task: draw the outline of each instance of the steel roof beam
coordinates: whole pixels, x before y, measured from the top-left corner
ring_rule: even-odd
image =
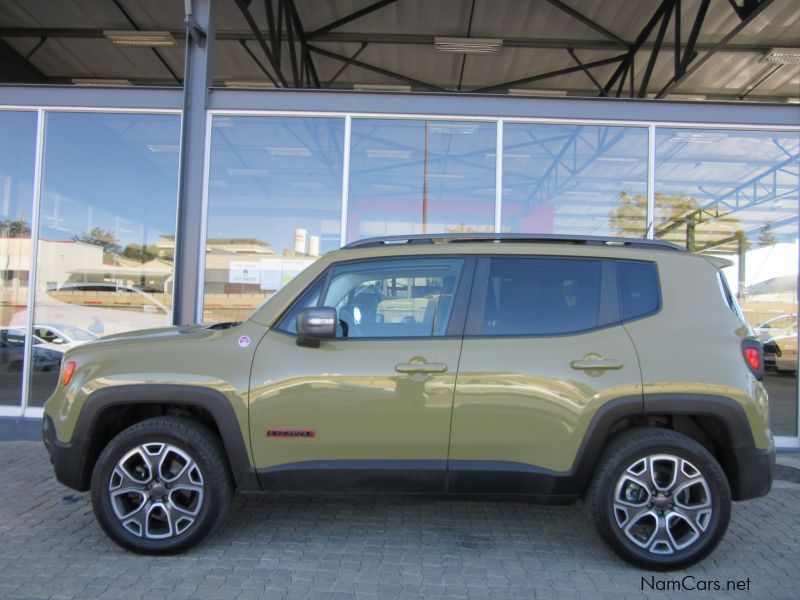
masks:
[[[672,90],[695,72],[716,53],[724,50],[730,41],[741,31],[745,28],[773,2],[773,0],[762,0],[756,5],[751,7],[748,15],[724,37],[710,49],[699,59],[693,61],[690,56],[691,66],[683,71],[680,75],[676,75],[655,97],[661,99],[672,91]]]
[[[179,85],[182,85],[182,80],[173,70],[156,47],[150,47],[153,53],[159,61],[167,70]],[[136,31],[140,31],[142,30],[121,4],[119,0],[111,0],[118,10]]]
[[[600,25],[595,21],[587,17],[578,11],[565,4],[559,0],[545,0],[562,11],[611,40],[619,47],[624,49],[628,49],[630,45],[624,40]]]
[[[577,64],[577,65],[581,67],[584,72],[591,81],[597,88],[601,96],[606,96],[605,92],[602,86],[599,82],[594,76],[591,72],[580,60],[577,56],[573,48],[567,48],[567,51]]]
[[[248,8],[247,0],[234,0],[251,29],[255,37],[276,73],[278,79],[284,87],[289,87],[288,83],[281,71],[280,66],[267,44],[265,39],[254,20]]]
[[[444,88],[425,82],[373,65],[356,60],[355,58],[343,56],[320,48],[315,46],[309,45],[310,51],[327,57],[387,76],[404,82],[410,84],[436,91],[446,91]]]
[[[367,46],[367,43],[362,43],[360,47],[340,68],[326,83],[324,87],[329,88],[336,80],[347,68],[361,53]]]
[[[638,98],[644,98],[646,94],[648,85],[666,33],[667,28],[676,5],[675,0],[665,0],[664,10],[659,29],[656,37],[654,49],[651,52],[643,78],[639,88]]]
[[[421,34],[371,33],[345,32],[330,32],[314,36],[313,42],[350,43],[432,45],[436,36]],[[620,49],[616,43],[603,40],[530,38],[503,38],[503,47],[552,49],[601,50],[613,51]],[[0,27],[0,38],[39,38],[43,36],[58,38],[93,39],[104,39],[103,30],[91,28],[41,28],[19,27]],[[770,50],[773,46],[762,44],[727,44],[720,52],[762,54]],[[221,41],[256,40],[256,34],[249,30],[229,29],[217,31],[216,40]],[[708,43],[697,43],[694,49],[698,51],[706,51],[716,48],[718,44]],[[185,39],[185,30],[168,30],[175,39]],[[662,49],[675,50],[674,42],[665,40],[662,45]],[[640,49],[651,49],[655,44],[646,41],[640,45]],[[264,38],[271,38],[270,30],[258,30]],[[286,41],[286,32],[281,32],[280,38]],[[310,34],[306,34],[310,41]]]
[[[253,52],[247,45],[247,40],[239,40],[240,45],[256,64],[258,67],[277,88],[279,85],[278,81],[277,81]]]
[[[317,39],[322,34],[330,31],[355,20],[365,15],[380,9],[397,1],[398,0],[380,0],[360,10],[354,12],[314,31],[308,34],[309,39]]]
[[[636,53],[643,45],[658,22],[663,16],[668,0],[663,0],[650,19],[638,35],[633,43],[630,47],[629,51],[606,84],[603,89],[607,95],[620,76],[625,76],[627,70]]]
[[[43,83],[49,80],[47,76],[5,41],[0,40],[0,80],[11,81],[11,80],[29,83]]]
[[[574,66],[532,76],[486,87],[475,90],[472,92],[489,92],[513,87],[558,76],[596,67],[611,64],[625,60],[628,55],[626,54],[587,63],[581,66]]]
[[[321,87],[317,73],[309,48],[308,37],[303,28],[294,0],[287,0],[290,16],[302,48],[302,60],[307,70],[307,82],[317,88]]]

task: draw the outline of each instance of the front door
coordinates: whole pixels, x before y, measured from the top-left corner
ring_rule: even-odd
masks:
[[[559,492],[559,487],[574,468],[587,430],[598,409],[613,400],[622,404],[621,411],[641,412],[641,377],[635,348],[619,318],[615,261],[587,258],[530,256],[481,258],[476,268],[475,287],[466,327],[455,398],[451,438],[449,488],[453,492],[498,492],[548,495]]]
[[[352,261],[335,264],[299,298],[275,328],[264,336],[255,354],[251,378],[250,407],[251,441],[255,461],[262,484],[267,490],[290,491],[386,491],[441,492],[444,488],[451,412],[468,294],[459,292],[471,283],[471,259],[423,257]],[[318,348],[297,346],[295,320],[298,310],[307,306],[335,307],[339,323],[337,339],[322,342]]]

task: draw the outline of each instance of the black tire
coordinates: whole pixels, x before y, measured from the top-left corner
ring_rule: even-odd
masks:
[[[188,418],[165,416],[148,419],[135,424],[124,430],[111,440],[101,453],[94,467],[91,485],[91,498],[97,520],[111,539],[124,548],[143,554],[172,554],[184,551],[197,544],[222,523],[230,507],[233,487],[223,448],[217,436],[206,427]],[[130,452],[135,452],[125,465],[125,473],[137,469],[140,475],[148,467],[145,458],[161,460],[160,465],[168,463],[184,474],[170,483],[159,475],[155,479],[144,474],[141,481],[150,481],[141,490],[128,494],[118,494],[112,502],[112,486],[123,489],[118,462]],[[150,539],[150,524],[161,526],[158,535],[164,535],[163,527],[167,528],[168,536],[163,539]],[[119,518],[116,511],[127,502],[133,512]],[[192,468],[187,460],[182,468],[180,463],[187,455],[198,469]],[[200,490],[187,492],[179,487],[194,487]],[[149,456],[161,446],[162,454]],[[136,523],[144,517],[145,524]]]
[[[622,558],[641,567],[662,571],[678,569],[699,562],[714,550],[727,529],[731,510],[731,493],[725,473],[714,457],[699,443],[674,431],[657,428],[636,428],[620,434],[608,444],[598,463],[585,497],[587,516],[596,527],[604,541]],[[659,478],[666,491],[662,491],[653,484],[645,494],[640,493],[643,486],[633,479],[649,477],[651,482]],[[668,489],[669,468],[682,469],[674,477],[676,495]],[[678,475],[686,479],[686,483],[678,484]],[[658,528],[663,524],[670,524],[670,529]],[[678,502],[690,508],[684,512]]]

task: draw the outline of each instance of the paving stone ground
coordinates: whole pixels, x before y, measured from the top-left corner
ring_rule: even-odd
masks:
[[[511,502],[453,501],[389,497],[333,498],[238,496],[226,526],[196,549],[179,556],[154,558],[134,555],[114,546],[95,522],[87,495],[75,494],[55,481],[42,444],[34,442],[0,442],[0,598],[215,599],[300,598],[322,599],[413,598],[565,598],[713,597],[798,598],[800,583],[800,483],[778,481],[769,497],[735,504],[730,529],[715,553],[701,564],[679,572],[660,574],[639,570],[614,557],[584,520],[581,507],[550,507]],[[724,590],[729,579],[749,583],[749,591],[725,592],[690,591],[646,594],[651,577],[653,586],[672,586],[717,581]]]

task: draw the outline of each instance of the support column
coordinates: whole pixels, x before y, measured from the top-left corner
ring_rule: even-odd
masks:
[[[686,224],[686,247],[689,252],[695,252],[695,220],[692,215],[688,220]]]
[[[187,26],[179,168],[177,231],[175,254],[175,271],[173,295],[173,323],[178,324],[188,324],[201,320],[202,316],[197,314],[198,300],[203,274],[198,271],[204,251],[203,244],[204,234],[202,230],[204,205],[203,198],[204,157],[206,130],[206,113],[208,90],[212,82],[213,70],[214,22],[215,0],[184,0],[187,11]]]
[[[743,232],[737,232],[738,275],[737,299],[742,299],[745,295],[746,256],[747,244],[747,240]]]

